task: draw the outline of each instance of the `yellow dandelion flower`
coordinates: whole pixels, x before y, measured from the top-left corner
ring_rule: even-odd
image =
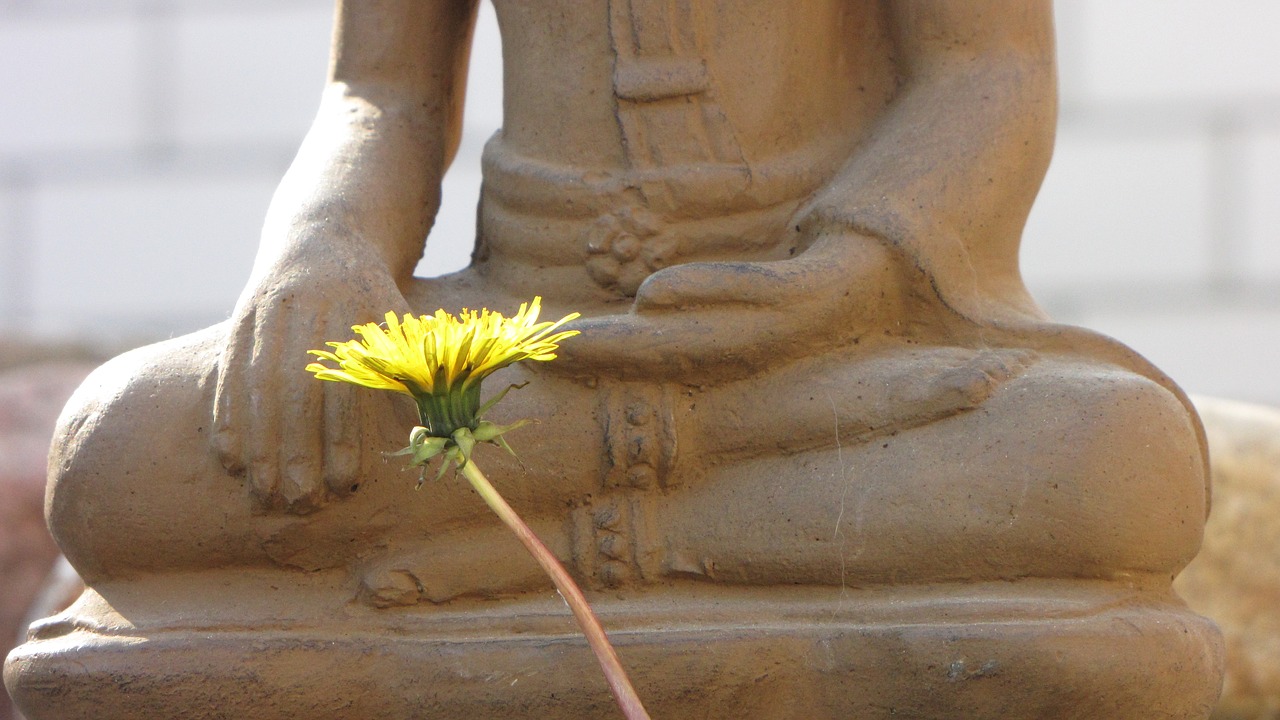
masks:
[[[411,396],[417,404],[422,423],[430,436],[447,438],[460,428],[476,429],[479,423],[481,382],[492,373],[523,360],[544,361],[554,359],[559,342],[579,332],[559,328],[580,315],[575,312],[557,321],[538,322],[541,297],[535,297],[531,303],[523,303],[512,318],[486,309],[476,311],[464,309],[457,317],[440,309],[433,315],[412,316],[406,313],[402,319],[388,311],[384,323],[352,326],[358,339],[326,343],[333,351],[311,350],[311,354],[336,364],[335,368],[316,361],[306,367],[317,379],[350,383],[370,388],[390,390]]]
[[[555,322],[538,322],[541,297],[536,297],[510,318],[483,308],[480,312],[465,309],[456,317],[440,309],[434,315],[412,316],[387,312],[385,323],[353,326],[358,339],[326,343],[332,350],[309,350],[321,360],[336,363],[336,367],[313,361],[305,367],[319,379],[394,391],[411,396],[417,404],[421,425],[411,430],[409,446],[393,454],[410,456],[409,465],[424,467],[417,486],[422,488],[428,461],[443,455],[437,479],[453,464],[494,512],[514,533],[550,577],[578,621],[616,699],[628,720],[649,719],[603,628],[580,589],[558,559],[511,508],[470,458],[475,445],[486,442],[508,448],[501,435],[526,421],[503,427],[479,419],[486,409],[505,395],[505,389],[482,407],[479,400],[481,383],[490,374],[522,360],[553,360],[560,341],[580,333],[559,328],[580,315],[575,312]]]

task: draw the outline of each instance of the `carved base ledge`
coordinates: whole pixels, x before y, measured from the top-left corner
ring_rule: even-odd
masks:
[[[1159,587],[1094,581],[1027,581],[1005,583],[878,588],[717,589],[693,584],[595,598],[596,606],[652,715],[661,718],[1056,718],[1207,718],[1220,689],[1222,647],[1216,628]],[[363,718],[604,718],[617,714],[593,659],[556,596],[382,610],[350,604],[328,607],[298,601],[298,587],[279,594],[295,599],[292,606],[246,595],[236,625],[194,624],[189,619],[232,617],[231,608],[199,607],[199,591],[189,588],[139,624],[92,591],[66,614],[45,623],[6,663],[6,681],[30,720],[90,717],[106,720],[189,718],[264,720]]]

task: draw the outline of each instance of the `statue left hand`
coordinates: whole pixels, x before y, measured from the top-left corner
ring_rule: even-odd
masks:
[[[764,368],[835,347],[882,325],[902,298],[904,281],[896,251],[883,241],[846,229],[826,228],[815,233],[810,246],[795,258],[771,262],[698,262],[666,268],[649,277],[639,288],[632,313],[591,318],[573,324],[583,334],[560,348],[567,361],[556,364],[559,371],[592,375],[603,372],[619,377],[641,379],[680,378],[685,381],[722,380],[749,375]]]

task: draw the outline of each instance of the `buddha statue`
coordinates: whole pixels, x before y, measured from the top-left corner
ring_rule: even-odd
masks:
[[[539,570],[464,483],[446,478],[412,492],[418,472],[386,458],[414,424],[411,403],[310,377],[306,352],[386,313],[513,307],[539,294],[549,315],[583,313],[557,362],[504,370],[493,385],[531,381],[495,409],[495,420],[536,419],[509,438],[520,456],[484,455],[485,472],[586,588],[654,717],[863,718],[1206,717],[1220,685],[1221,647],[1214,625],[1185,609],[1169,582],[1197,552],[1208,504],[1204,433],[1184,394],[1164,375],[1115,340],[1050,322],[1024,289],[1017,264],[1021,231],[1051,156],[1057,106],[1050,2],[494,0],[504,45],[504,124],[486,146],[473,264],[455,275],[413,277],[459,136],[475,0],[339,1],[330,80],[316,121],[272,202],[252,278],[227,323],[126,354],[96,371],[67,406],[52,450],[47,512],[53,534],[89,588],[71,609],[40,624],[7,662],[6,680],[30,718],[608,717],[611,699],[570,619]]]

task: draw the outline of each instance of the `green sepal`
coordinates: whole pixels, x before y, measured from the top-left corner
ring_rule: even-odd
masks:
[[[476,413],[475,417],[480,418],[506,395],[511,389],[520,389],[528,385],[528,381],[517,384],[512,384],[502,390],[480,406]]]
[[[452,464],[459,469],[465,467],[470,460],[475,447],[479,443],[485,442],[499,446],[518,459],[515,452],[502,436],[506,433],[532,423],[527,418],[505,426],[482,420],[477,423],[474,430],[466,427],[457,428],[448,438],[431,435],[431,430],[425,426],[415,426],[411,432],[409,446],[398,451],[387,453],[388,456],[410,456],[409,465],[423,468],[415,488],[419,490],[426,480],[426,468],[431,460],[440,455],[445,456],[436,475],[436,480],[442,478],[447,468]],[[523,387],[523,384],[510,386],[486,403],[486,407],[493,406],[508,390]]]
[[[523,419],[509,425],[503,426],[487,421],[480,421],[472,432],[473,436],[477,442],[488,442],[498,444],[501,435],[529,424],[533,421],[527,419]]]
[[[429,435],[426,427],[418,426],[411,431],[409,446],[399,451],[389,454],[393,456],[411,455],[410,466],[423,466],[431,459],[445,451],[449,438],[441,438]]]
[[[456,462],[456,448],[450,448],[444,459],[441,461],[440,466],[436,474],[435,479],[438,482],[444,475],[447,469]]]
[[[421,426],[415,426],[411,432],[408,446],[397,451],[383,453],[389,457],[409,455],[415,452],[416,448],[422,441],[423,437],[426,433],[427,429]]]
[[[451,441],[462,459],[458,462],[458,466],[462,467],[469,461],[477,441],[471,430],[467,428],[458,428],[452,435]]]
[[[496,437],[492,442],[505,450],[513,457],[519,460],[518,456],[504,438],[500,437]],[[520,461],[521,466],[524,467],[523,461]]]

